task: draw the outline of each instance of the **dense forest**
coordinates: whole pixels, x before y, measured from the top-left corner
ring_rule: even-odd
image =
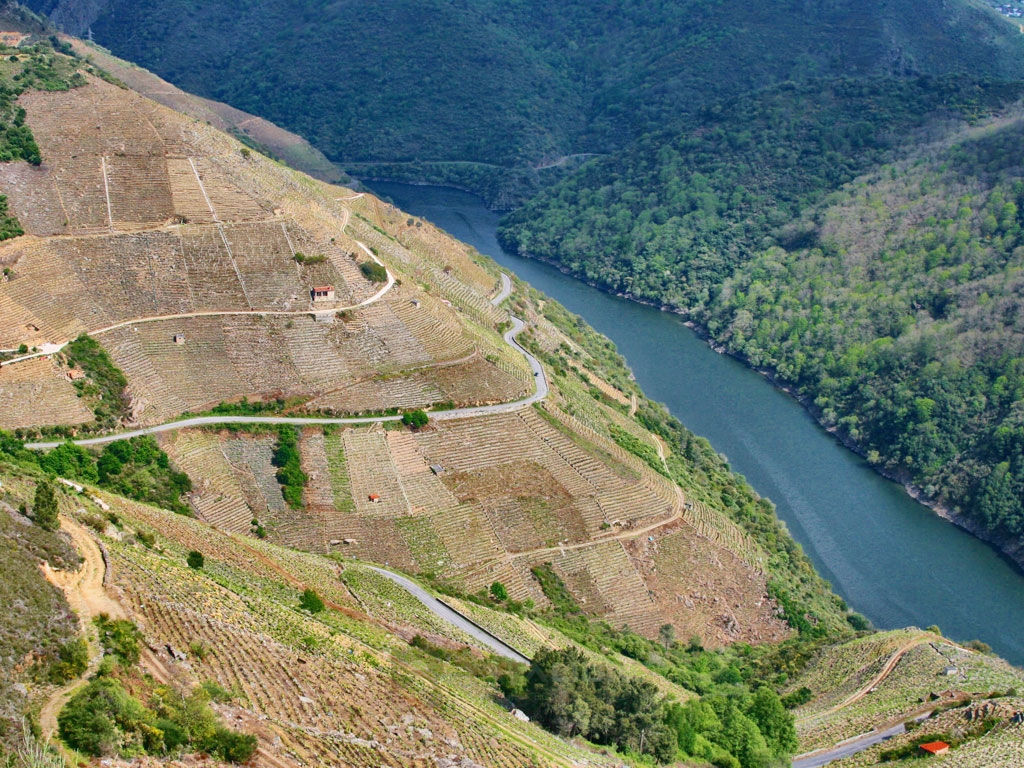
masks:
[[[687,309],[707,302],[721,282],[758,247],[770,241],[797,247],[806,235],[799,222],[800,212],[869,168],[895,156],[900,149],[944,130],[948,120],[976,119],[1024,92],[1020,85],[973,81],[953,76],[940,78],[831,80],[799,85],[790,83],[708,107],[690,118],[681,132],[648,134],[616,157],[596,160],[505,218],[498,235],[506,248],[555,262],[607,289]]]
[[[27,3],[73,34],[90,34],[116,54],[146,67],[183,88],[257,114],[303,135],[334,161],[342,163],[472,162],[472,185],[490,190],[499,176],[521,189],[523,170],[574,152],[615,152],[643,133],[670,126],[705,104],[789,79],[966,72],[999,77],[1024,74],[1024,44],[1016,30],[990,10],[963,1],[925,4],[902,0],[879,5],[852,0],[783,0],[746,4],[707,0],[632,0],[604,5],[580,0],[551,3],[534,0],[268,0],[261,2],[170,0],[31,0]],[[464,184],[468,169],[462,164],[451,171]],[[437,167],[428,165],[432,178],[444,180]],[[382,175],[364,165],[363,176]]]
[[[726,106],[687,133],[663,143],[652,137],[618,159],[596,161],[507,218],[501,232],[506,245],[556,262],[610,289],[683,309],[731,351],[776,374],[812,402],[824,422],[858,445],[873,463],[962,514],[1016,549],[1024,536],[1024,411],[1024,329],[1021,303],[1024,256],[1019,209],[1024,203],[1021,144],[1024,120],[1015,106],[987,122],[982,116],[1020,96],[1021,86],[941,80],[836,83],[818,90],[786,86]]]
[[[959,135],[951,147],[943,141],[855,182],[805,214],[798,225],[809,243],[790,251],[777,246],[763,250],[725,281],[717,297],[698,313],[713,335],[756,365],[771,367],[813,400],[825,420],[866,450],[871,461],[906,479],[1017,548],[1024,539],[1024,243],[1021,211],[1024,206],[1024,117],[1018,112],[1013,119]]]

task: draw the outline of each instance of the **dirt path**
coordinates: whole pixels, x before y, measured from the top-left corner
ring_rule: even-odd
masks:
[[[842,701],[826,710],[797,718],[796,723],[802,723],[811,722],[841,710],[861,700],[890,675],[904,655],[917,646],[927,643],[931,640],[931,636],[923,633],[911,638],[892,654],[877,674],[866,684]]]
[[[372,296],[356,304],[327,309],[279,310],[263,310],[259,309],[241,310],[211,310],[147,316],[130,319],[86,332],[85,335],[94,337],[122,328],[136,325],[191,318],[235,316],[264,316],[285,317],[332,314],[359,309],[377,302],[385,296],[396,283],[396,279],[391,271],[369,248],[359,241],[355,241],[371,260],[385,268],[387,279],[385,285]],[[65,342],[40,344],[39,351],[0,362],[0,368],[40,357],[56,354],[69,344],[69,340]],[[349,222],[346,217],[345,226]]]
[[[69,534],[75,547],[83,559],[80,569],[76,571],[58,571],[45,564],[42,569],[47,580],[63,591],[69,605],[78,617],[83,632],[89,645],[89,664],[83,675],[54,692],[44,704],[39,714],[39,719],[43,740],[52,742],[63,752],[64,748],[55,738],[58,714],[71,695],[96,670],[103,653],[90,630],[92,619],[103,613],[116,618],[123,618],[127,615],[121,605],[106,594],[103,582],[106,568],[102,553],[97,543],[84,527],[61,514],[61,529]]]

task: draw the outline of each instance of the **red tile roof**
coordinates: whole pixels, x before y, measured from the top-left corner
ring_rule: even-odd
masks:
[[[943,753],[949,750],[949,744],[941,741],[937,741],[919,745],[920,749],[921,749],[932,754],[938,754]]]

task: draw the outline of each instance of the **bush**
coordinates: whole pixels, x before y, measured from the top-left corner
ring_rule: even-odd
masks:
[[[61,684],[82,675],[88,667],[89,655],[88,646],[84,638],[78,638],[65,643],[58,649],[57,658],[52,664],[47,675],[50,682],[56,684]]]
[[[503,602],[507,600],[509,596],[506,587],[501,582],[495,581],[490,587],[490,593],[493,598],[499,601]]]
[[[249,761],[255,752],[258,744],[255,735],[236,732],[219,725],[212,735],[202,743],[201,747],[215,757],[231,763],[244,763]]]
[[[42,481],[36,487],[33,508],[33,521],[41,528],[48,531],[54,531],[59,527],[58,514],[58,506],[54,486],[49,481]]]
[[[71,747],[95,758],[107,754],[134,755],[163,748],[163,738],[159,729],[155,727],[155,718],[140,702],[126,692],[119,682],[110,678],[103,677],[94,679],[71,698],[58,715],[58,725],[61,738]]]
[[[296,430],[288,426],[281,426],[278,431],[278,439],[272,459],[273,465],[278,468],[276,478],[281,485],[283,498],[294,509],[303,509],[303,492],[305,484],[308,478],[301,468],[301,461],[297,443],[298,437]]]
[[[810,688],[804,686],[797,690],[783,696],[781,700],[784,706],[788,709],[793,709],[810,701],[813,697],[813,693]]]
[[[402,420],[402,424],[415,430],[426,426],[429,422],[429,418],[426,412],[420,409],[403,413]]]
[[[386,268],[375,262],[369,261],[360,264],[360,269],[365,278],[371,282],[380,283],[387,282],[387,273]]]
[[[866,631],[871,629],[871,623],[867,618],[860,614],[855,612],[847,615],[846,620],[855,631]]]
[[[80,367],[87,374],[88,378],[75,383],[76,388],[90,400],[98,423],[103,426],[114,427],[120,419],[130,415],[130,398],[127,392],[127,378],[96,340],[83,333],[64,349],[69,364]]]
[[[138,662],[140,655],[141,633],[133,622],[123,619],[112,620],[104,613],[94,619],[94,623],[98,630],[99,639],[105,654],[113,656],[123,665],[132,665]]]
[[[311,589],[305,589],[300,598],[300,608],[304,609],[312,613],[317,613],[322,612],[325,608],[323,601],[315,591]]]
[[[189,567],[195,570],[203,569],[205,560],[204,556],[200,551],[193,550],[188,553],[186,562]]]

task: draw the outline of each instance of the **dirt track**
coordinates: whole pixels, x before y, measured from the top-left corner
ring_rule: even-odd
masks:
[[[92,619],[103,613],[116,618],[124,618],[126,614],[121,605],[107,595],[103,583],[106,566],[99,546],[83,526],[61,515],[61,528],[71,536],[74,545],[84,561],[78,571],[56,571],[44,564],[43,569],[45,577],[64,592],[69,605],[78,617],[82,630],[89,642],[90,661],[85,673],[53,693],[41,708],[39,719],[43,740],[52,741],[57,728],[57,715],[75,690],[94,672],[101,658],[101,651],[90,631]]]
[[[931,635],[921,634],[910,639],[895,652],[889,658],[878,673],[866,684],[842,701],[826,710],[809,715],[797,718],[798,723],[808,722],[816,720],[845,708],[861,700],[890,675],[903,656],[914,648],[930,641]]]

